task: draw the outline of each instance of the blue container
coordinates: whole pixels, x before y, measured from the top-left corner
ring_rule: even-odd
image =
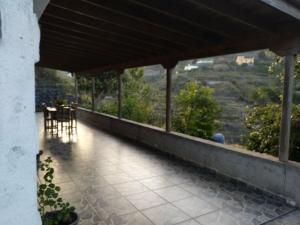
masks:
[[[218,133],[214,134],[212,139],[216,142],[218,143],[225,144],[225,136],[221,133]]]

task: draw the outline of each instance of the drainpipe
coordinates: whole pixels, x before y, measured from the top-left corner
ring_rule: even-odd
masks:
[[[283,94],[282,109],[282,113],[281,124],[280,135],[279,156],[279,160],[283,162],[287,162],[289,158],[289,148],[291,123],[292,103],[294,80],[295,55],[288,55],[286,56],[285,57],[285,65],[284,86]]]

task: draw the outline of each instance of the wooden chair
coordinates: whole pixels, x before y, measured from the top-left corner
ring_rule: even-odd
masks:
[[[77,112],[78,104],[73,102],[72,101],[70,105],[71,111],[71,127],[73,128],[77,128]],[[75,127],[73,123],[75,122]]]
[[[62,131],[64,127],[68,127],[70,130],[71,126],[71,108],[69,107],[60,106],[58,107],[57,108],[57,112],[56,117],[58,125],[60,122],[61,126],[60,124]],[[66,126],[63,125],[66,124]]]
[[[47,105],[44,103],[42,103],[42,108],[44,119],[44,128],[45,130],[50,129],[51,129],[51,117],[48,111],[47,110]]]

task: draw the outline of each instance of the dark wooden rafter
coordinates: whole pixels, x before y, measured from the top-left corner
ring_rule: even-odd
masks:
[[[44,14],[43,21],[47,22],[53,18],[55,18],[57,23],[61,23],[58,21],[63,21],[77,25],[79,29],[82,27],[87,27],[91,29],[97,30],[107,34],[112,36],[110,37],[118,37],[124,40],[130,40],[131,42],[140,43],[153,47],[165,49],[180,48],[184,48],[184,46],[172,43],[171,42],[147,36],[131,30],[132,31],[118,27],[112,25],[98,20],[95,20],[89,17],[81,15],[76,15],[75,13],[57,8],[53,13],[48,11]]]
[[[264,21],[262,21],[254,16],[251,15],[251,12],[244,12],[239,9],[241,8],[235,8],[232,4],[228,4],[228,2],[227,1],[217,0],[184,0],[198,7],[203,8],[230,20],[232,20],[254,29],[261,32],[268,33],[275,33],[274,28],[267,24],[264,24]]]
[[[137,4],[133,4],[126,0],[117,1],[105,0],[100,1],[96,0],[81,0],[87,3],[92,4],[96,6],[110,11],[117,14],[131,18],[146,24],[150,24],[158,27],[175,33],[184,35],[187,37],[192,38],[199,41],[203,41],[208,43],[217,42],[225,38],[231,37],[227,34],[205,26],[198,24],[200,23],[187,22],[187,20],[180,19],[176,16],[169,17],[171,14],[166,13],[162,13],[162,11],[157,10],[153,10],[154,8],[145,7],[145,5]],[[174,18],[176,19],[176,23],[174,23]]]
[[[64,46],[69,47],[75,48],[84,52],[87,52],[96,53],[100,56],[105,57],[116,59],[124,59],[130,57],[134,57],[134,55],[123,54],[119,53],[118,54],[108,50],[105,50],[100,47],[94,46],[91,44],[76,41],[68,39],[67,40],[53,35],[48,35],[42,39],[41,44],[46,44],[48,43],[54,46],[60,46],[63,48]]]
[[[166,40],[170,42],[188,47],[190,43],[195,44],[199,43],[199,39],[189,38],[177,31],[176,32],[163,29],[162,27],[158,27],[154,25],[144,23],[133,18],[127,16],[116,14],[104,9],[102,9],[91,4],[86,4],[78,0],[79,1],[74,1],[70,2],[66,1],[53,1],[52,6],[55,7],[71,11],[80,15],[84,15],[94,19],[100,20],[119,27],[141,33],[145,35],[151,36],[155,38],[160,39]]]
[[[91,47],[91,48],[96,50],[98,49],[103,52],[107,52],[111,54],[116,54],[118,57],[118,55],[131,57],[132,56],[140,56],[143,54],[139,52],[135,53],[131,50],[126,48],[127,49],[121,49],[114,46],[109,46],[104,44],[100,42],[95,41],[80,37],[71,35],[63,34],[60,32],[56,30],[49,30],[44,28],[43,30],[41,43],[42,42],[44,41],[44,36],[49,36],[51,37],[56,36],[56,38],[60,40],[57,41],[63,40],[61,41],[70,41],[70,43],[74,41],[80,44],[86,45],[85,44],[92,46]]]
[[[208,31],[227,38],[229,39],[233,39],[237,38],[241,34],[241,30],[243,30],[243,27],[233,24],[233,29],[229,30],[221,23],[214,21],[207,20],[207,16],[201,12],[199,14],[199,10],[195,10],[195,6],[194,8],[193,5],[184,3],[184,1],[180,1],[166,0],[165,1],[155,0],[149,1],[145,0],[126,0],[134,4],[135,4],[150,10],[155,11],[161,14],[186,23],[192,25],[196,28]],[[224,24],[224,19],[223,22]]]
[[[45,25],[46,29],[57,31],[70,35],[77,36],[84,38],[88,40],[93,40],[96,42],[100,42],[106,45],[113,46],[120,49],[129,49],[126,51],[139,52],[143,52],[147,54],[156,54],[163,51],[163,50],[159,51],[158,49],[151,48],[147,48],[142,46],[114,40],[106,38],[98,34],[93,33],[89,33],[83,30],[75,29],[76,25],[75,27],[71,26],[67,26],[67,27],[60,24],[57,24],[53,23],[43,22],[42,25]]]
[[[80,55],[80,54],[92,56],[96,58],[106,58],[118,61],[118,60],[122,61],[125,57],[121,58],[113,55],[109,56],[108,55],[107,53],[104,53],[100,51],[92,51],[87,48],[85,48],[82,46],[80,46],[68,43],[58,42],[55,40],[51,40],[51,39],[41,43],[41,47],[48,46],[50,50],[52,48],[50,47],[61,49],[61,53],[63,54],[65,52],[72,51],[76,51],[76,53]]]
[[[258,0],[261,2],[278,10],[290,16],[296,18],[294,19],[300,20],[300,9],[293,6],[290,2],[283,0]],[[297,1],[293,1],[295,2],[296,5],[297,3]],[[299,2],[298,3],[299,5]]]
[[[121,44],[131,47],[138,48],[142,50],[147,50],[151,49],[156,50],[159,52],[168,50],[168,48],[162,46],[158,46],[154,44],[147,42],[141,41],[136,39],[132,41],[132,38],[129,38],[122,36],[104,32],[96,27],[93,27],[82,24],[76,23],[74,21],[70,21],[59,18],[54,15],[55,16],[49,15],[47,14],[41,24],[48,24],[52,25],[59,24],[59,26],[63,26],[76,31],[76,32],[89,34],[90,32],[94,37],[98,36],[99,40],[103,40],[106,42]]]

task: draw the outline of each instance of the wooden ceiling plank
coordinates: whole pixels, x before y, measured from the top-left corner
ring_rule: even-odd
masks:
[[[145,35],[151,36],[158,39],[162,39],[171,42],[187,47],[191,44],[196,45],[199,41],[199,40],[187,37],[177,32],[173,32],[166,30],[162,28],[159,28],[150,24],[146,25],[145,23],[135,20],[135,19],[120,15],[115,14],[89,4],[83,4],[79,1],[73,1],[70,3],[63,1],[52,1],[48,7],[49,8],[54,7],[63,9],[71,11],[80,15],[84,15],[91,18],[109,23],[113,25],[144,34]]]
[[[85,44],[92,45],[94,49],[98,49],[105,52],[111,52],[111,54],[115,54],[117,51],[117,55],[124,56],[136,56],[136,57],[141,56],[143,55],[139,52],[140,53],[134,53],[131,51],[127,49],[123,49],[115,48],[114,46],[110,46],[104,45],[101,43],[85,39],[81,37],[71,35],[61,34],[60,32],[44,28],[42,31],[41,41],[42,40],[43,41],[44,36],[52,36],[50,37],[57,36],[55,37],[60,39],[57,41],[63,40],[73,42],[71,41],[76,41],[76,42]]]
[[[70,21],[64,20],[54,17],[50,17],[47,15],[40,24],[51,24],[49,25],[59,24],[60,27],[66,27],[69,29],[75,30],[82,33],[91,34],[96,37],[96,36],[108,42],[116,43],[143,50],[148,50],[146,51],[152,50],[157,52],[169,50],[168,48],[162,47],[150,44],[149,43],[137,40],[133,40],[130,38],[123,37],[117,36],[117,37],[113,34],[108,33],[98,29],[97,28],[88,26]]]
[[[258,0],[265,4],[274,8],[288,15],[297,19],[298,20],[300,20],[300,9],[295,7],[291,4],[285,1],[281,0]]]
[[[104,56],[108,56],[112,58],[119,59],[124,59],[130,57],[134,57],[132,54],[131,56],[127,55],[125,56],[117,53],[113,54],[112,53],[112,52],[96,47],[98,46],[93,46],[89,44],[81,42],[80,43],[72,40],[69,40],[63,39],[59,37],[48,35],[42,39],[41,42],[42,43],[47,43],[50,41],[55,44],[59,44],[58,43],[62,46],[71,46],[74,48],[80,49],[80,50],[93,53]]]
[[[92,33],[87,32],[87,30],[81,29],[80,30],[78,26],[70,26],[72,25],[66,26],[52,22],[43,22],[42,24],[45,28],[49,28],[54,30],[58,30],[62,32],[63,34],[66,33],[77,35],[82,35],[80,36],[85,37],[88,39],[92,39],[95,41],[101,42],[111,46],[112,45],[121,49],[129,49],[134,52],[145,52],[151,54],[156,54],[164,51],[162,50],[152,48],[142,47],[141,45],[125,42],[114,40],[111,38],[106,37],[103,35]]]
[[[224,37],[228,38],[228,35],[223,33],[223,35],[219,34],[221,32],[214,31],[214,32],[206,28],[195,25],[182,20],[174,20],[174,17],[167,16],[163,13],[157,10],[150,10],[145,7],[141,7],[141,5],[137,4],[133,4],[128,1],[118,1],[104,0],[100,1],[96,0],[80,0],[86,3],[96,6],[116,14],[130,18],[143,23],[147,26],[152,25],[165,30],[179,34],[184,35],[187,37],[200,41],[209,43],[213,43],[215,38],[217,42]]]
[[[213,13],[218,14],[222,16],[231,20],[233,20],[240,23],[252,28],[253,29],[266,33],[273,34],[274,30],[270,27],[264,24],[264,22],[259,20],[259,18],[255,18],[250,15],[249,16],[249,11],[247,14],[243,12],[241,12],[239,8],[235,8],[232,4],[228,4],[228,2],[226,1],[214,0],[184,0],[195,5],[196,6],[203,8],[212,12]]]
[[[43,17],[43,21],[47,21],[48,17],[63,21],[81,26],[88,27],[88,28],[97,30],[110,35],[113,37],[118,37],[123,39],[141,43],[152,47],[168,49],[176,47],[182,47],[182,46],[170,43],[171,42],[164,41],[147,36],[143,35],[140,35],[140,33],[134,32],[131,31],[130,33],[126,30],[122,29],[119,27],[115,29],[115,30],[111,28],[111,24],[107,24],[99,23],[99,21],[91,19],[91,18],[83,16],[77,16],[74,18],[70,12],[66,11],[61,15],[59,14],[59,10],[56,10],[55,14],[46,12]]]
[[[105,49],[105,47],[113,50],[116,51],[124,52],[133,55],[141,55],[141,56],[145,54],[145,51],[135,49],[127,47],[128,46],[120,46],[116,45],[108,44],[104,42],[99,41],[98,38],[92,37],[83,33],[72,30],[62,28],[54,27],[50,26],[47,26],[47,28],[42,28],[42,32],[43,30],[45,31],[59,34],[62,36],[76,38],[83,40],[88,42],[89,41],[96,43],[101,44]],[[148,50],[147,55],[154,55],[154,53],[149,51]]]
[[[152,0],[151,2],[146,0],[127,0],[132,3],[148,9],[158,12],[162,14],[187,23],[208,31],[212,32],[218,35],[231,39],[236,37],[236,32],[232,32],[232,30],[224,30],[224,26],[221,25],[217,22],[206,17],[205,18],[195,10],[190,7],[187,7],[187,4],[181,4],[185,2],[177,1],[168,1]]]

